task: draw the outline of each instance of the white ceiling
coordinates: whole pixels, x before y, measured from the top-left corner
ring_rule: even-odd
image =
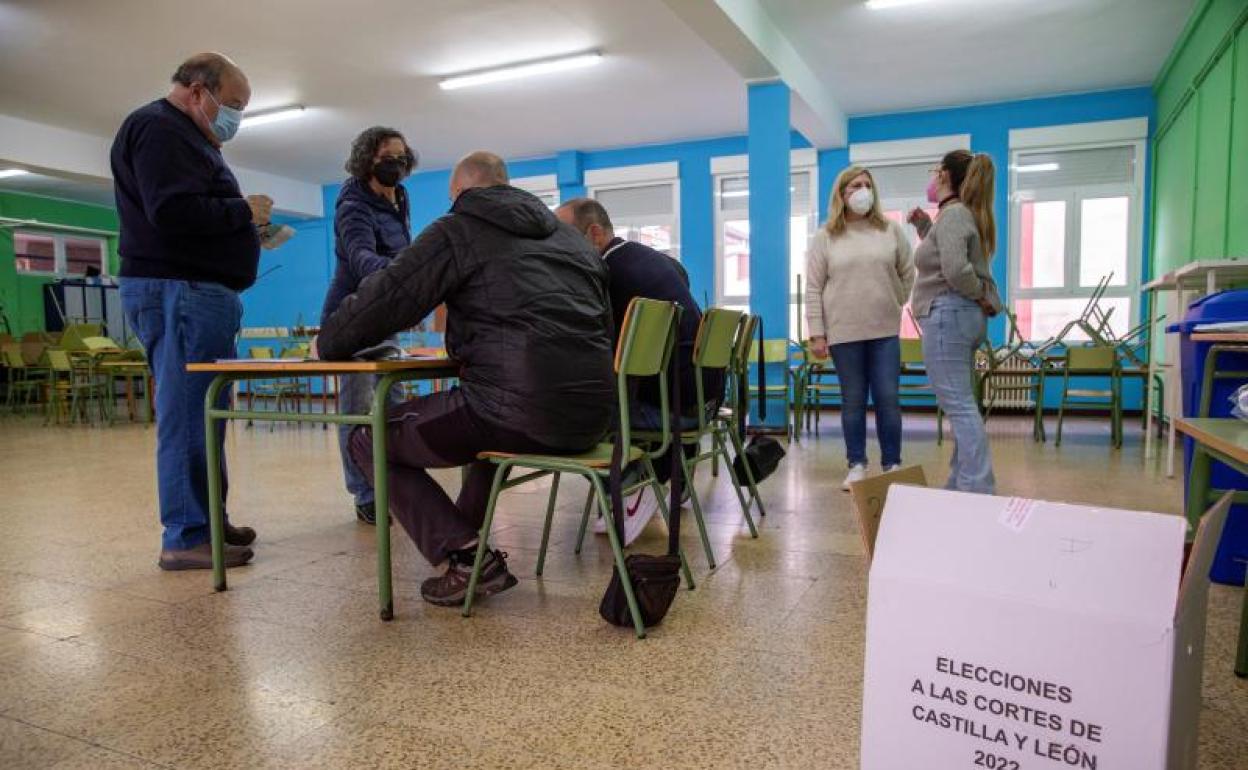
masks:
[[[1151,84],[1178,37],[1195,0],[942,0],[885,10],[869,10],[861,0],[759,0],[811,69],[824,79],[844,113],[855,115],[969,104]]]
[[[0,191],[18,192],[93,204],[112,208],[115,204],[112,185],[104,181],[73,179],[31,173],[19,176],[0,178]]]
[[[298,102],[310,106],[306,118],[245,129],[226,151],[235,164],[312,182],[337,180],[352,136],[369,124],[390,124],[404,131],[422,155],[424,168],[444,167],[469,149],[488,148],[513,158],[547,155],[561,149],[621,146],[745,132],[745,87],[735,71],[659,0],[260,0],[210,3],[184,0],[0,0],[0,113],[109,137],[128,111],[166,92],[171,71],[189,53],[212,48],[228,53],[248,72],[253,88],[252,110]],[[758,0],[847,114],[857,114],[1073,92],[1150,83],[1175,40],[1194,0],[943,0],[888,12],[868,12],[859,0]],[[524,81],[443,93],[436,85],[439,76],[496,64],[600,48],[605,60],[596,67]]]

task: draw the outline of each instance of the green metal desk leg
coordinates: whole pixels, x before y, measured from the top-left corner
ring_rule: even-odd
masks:
[[[1193,449],[1185,510],[1188,523],[1188,536],[1189,540],[1193,537],[1205,510],[1210,488],[1210,456],[1199,443],[1193,441]]]
[[[1248,677],[1248,587],[1245,587],[1243,603],[1241,613],[1241,619],[1238,644],[1238,652],[1236,660],[1235,672],[1238,677]]]
[[[227,590],[226,572],[224,561],[224,533],[222,487],[220,468],[221,462],[221,450],[216,439],[216,418],[214,414],[217,398],[222,389],[229,381],[226,374],[218,374],[211,383],[205,396],[205,432],[210,532],[214,588],[217,592]]]
[[[398,378],[395,374],[387,374],[379,379],[375,388],[371,417],[373,453],[374,493],[375,497],[379,607],[379,615],[382,621],[391,621],[394,616],[392,588],[391,551],[389,513],[388,464],[386,433],[387,417],[387,394]]]

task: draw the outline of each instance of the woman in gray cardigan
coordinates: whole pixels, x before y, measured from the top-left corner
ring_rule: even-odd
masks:
[[[986,335],[986,318],[998,314],[1002,305],[989,265],[997,241],[993,208],[995,171],[990,156],[958,149],[945,155],[939,166],[933,168],[927,197],[940,208],[935,223],[920,209],[915,209],[909,217],[924,239],[915,251],[917,274],[911,305],[923,333],[923,353],[929,380],[942,410],[949,415],[955,439],[951,470],[945,489],[988,494],[996,493],[987,433],[974,395],[974,353]]]

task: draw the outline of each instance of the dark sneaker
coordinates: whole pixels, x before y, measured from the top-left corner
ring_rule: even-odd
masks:
[[[355,507],[357,520],[363,523],[371,526],[375,526],[376,522],[375,504],[371,502],[364,504],[357,504]]]
[[[226,522],[224,540],[227,545],[234,546],[249,546],[256,540],[256,534],[255,530],[249,527],[236,527]]]
[[[453,606],[462,604],[466,595],[475,557],[475,548],[451,553],[447,570],[443,575],[427,579],[421,584],[421,594],[425,601],[440,606]],[[518,581],[507,569],[505,561],[507,554],[497,549],[486,554],[474,596],[480,598],[499,593],[516,585]]]
[[[158,564],[162,570],[171,571],[203,569],[212,569],[211,543],[205,543],[189,549],[181,550],[166,549],[161,552]],[[254,554],[251,548],[226,544],[224,550],[224,561],[227,568],[242,566],[250,561]]]

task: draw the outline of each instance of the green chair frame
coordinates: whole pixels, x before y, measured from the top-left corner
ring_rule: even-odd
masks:
[[[698,447],[699,451],[691,459],[680,453],[683,476],[710,570],[715,569],[717,565],[706,527],[700,499],[694,486],[694,471],[699,463],[709,461],[716,465],[721,459],[727,468],[752,538],[758,538],[758,531],[750,512],[753,499],[747,500],[727,449],[730,442],[739,457],[743,450],[734,433],[717,414],[708,416],[708,405],[703,383],[703,373],[707,368],[727,371],[732,364],[734,349],[743,314],[738,311],[710,307],[704,314],[695,339],[692,361],[694,372],[698,425],[696,429],[681,431],[679,437],[680,444]],[[652,431],[635,431],[634,437],[644,442],[663,442],[663,434]],[[700,451],[703,437],[710,437],[711,447],[709,451]]]
[[[742,413],[748,417],[750,409],[750,399],[754,389],[749,388],[749,353],[754,343],[758,322],[758,315],[744,314],[741,319],[732,352],[726,385],[724,406],[719,410],[713,429],[721,433],[721,437],[727,437],[738,457],[744,456],[745,437],[739,429],[743,422],[739,417]],[[746,487],[749,494],[745,506],[747,513],[751,506],[756,506],[760,517],[765,517],[766,513],[753,472],[748,463],[744,463]],[[718,476],[718,461],[712,463],[712,476]]]
[[[1123,439],[1122,418],[1122,388],[1121,365],[1116,347],[1112,345],[1093,345],[1067,348],[1063,370],[1063,391],[1059,408],[1055,446],[1061,446],[1063,420],[1067,409],[1084,409],[1108,406],[1111,412],[1111,444],[1116,448],[1121,448]],[[1071,378],[1101,377],[1110,377],[1110,390],[1071,388]]]
[[[927,375],[926,367],[923,356],[921,338],[902,338],[900,342],[900,349],[901,377],[908,377],[920,376],[926,379]],[[898,389],[899,401],[911,396],[932,396],[935,401],[935,395],[929,383],[900,383]],[[936,400],[937,445],[943,444],[943,411],[939,404]]]
[[[627,493],[648,486],[657,497],[662,515],[667,519],[668,511],[662,488],[655,475],[652,459],[665,452],[672,441],[666,375],[675,343],[678,306],[674,303],[635,297],[626,311],[615,359],[619,416],[618,438],[628,450],[622,460],[624,465],[640,461],[642,470],[642,479],[628,488]],[[542,575],[561,474],[579,475],[589,482],[603,512],[612,510],[604,481],[609,479],[613,444],[601,442],[597,447],[580,455],[549,455],[482,452],[477,457],[497,465],[478,542],[476,554],[462,611],[464,617],[470,616],[499,496],[503,491],[546,476],[552,477],[536,571],[537,577]],[[658,448],[648,452],[634,445],[629,412],[629,377],[659,377],[662,439]],[[624,559],[623,545],[613,525],[606,531],[638,639],[645,637],[645,628]],[[686,583],[691,590],[695,585],[682,549],[680,559]],[[582,515],[576,553],[579,553],[589,514],[588,507]],[[509,479],[511,471],[518,468],[531,471],[515,479]]]

